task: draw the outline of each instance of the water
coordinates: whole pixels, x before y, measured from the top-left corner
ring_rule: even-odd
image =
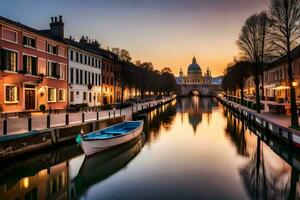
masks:
[[[288,148],[282,143],[262,131],[240,121],[228,112],[213,98],[200,98],[196,96],[179,100],[154,111],[149,115],[145,128],[145,133],[137,140],[108,152],[100,154],[89,159],[85,159],[80,147],[72,145],[63,147],[56,151],[51,151],[33,155],[28,158],[19,159],[11,163],[1,163],[0,170],[0,199],[115,199],[234,199],[299,199],[300,183],[299,185],[300,154]]]

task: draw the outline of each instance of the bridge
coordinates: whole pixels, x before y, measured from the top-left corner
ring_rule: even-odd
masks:
[[[220,84],[179,84],[178,87],[179,87],[178,96],[188,96],[192,95],[194,91],[199,92],[199,95],[202,96],[215,96],[222,91],[222,88]]]

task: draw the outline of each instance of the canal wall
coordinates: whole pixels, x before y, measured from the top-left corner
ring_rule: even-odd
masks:
[[[45,149],[52,148],[70,141],[75,141],[76,136],[81,133],[88,133],[94,131],[99,130],[108,126],[123,122],[126,116],[119,116],[117,117],[90,121],[78,124],[74,124],[46,129],[40,130],[36,130],[21,134],[15,135],[9,135],[0,137],[0,160],[8,159]]]
[[[246,120],[253,125],[257,126],[264,129],[266,131],[270,133],[291,146],[295,147],[300,150],[300,131],[285,127],[273,121],[250,109],[233,102],[226,99],[220,96],[217,96],[218,101],[220,102],[234,113],[234,115],[240,118],[241,117]]]

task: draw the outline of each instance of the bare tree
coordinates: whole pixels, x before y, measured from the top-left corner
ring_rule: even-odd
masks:
[[[259,42],[260,46],[260,62],[261,66],[260,66],[261,86],[261,99],[264,100],[264,77],[265,65],[272,57],[272,48],[270,37],[270,21],[266,12],[264,11],[262,11],[258,16],[259,34],[261,34],[260,39],[262,40]]]
[[[299,125],[297,113],[296,98],[293,74],[292,63],[291,50],[297,45],[297,40],[300,36],[300,23],[299,25],[300,17],[300,0],[271,0],[270,10],[271,16],[271,23],[272,29],[273,43],[276,48],[278,52],[281,56],[286,56],[288,63],[288,75],[290,91],[291,113],[291,125],[296,128]]]
[[[242,29],[238,39],[237,44],[241,52],[243,59],[244,59],[252,63],[254,67],[253,68],[253,72],[252,72],[254,79],[255,86],[256,90],[255,89],[256,103],[256,110],[259,114],[260,112],[260,107],[259,82],[261,57],[262,35],[261,31],[259,27],[259,18],[257,14],[254,14],[247,19]]]

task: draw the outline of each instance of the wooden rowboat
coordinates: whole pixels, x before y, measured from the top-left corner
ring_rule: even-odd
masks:
[[[86,155],[89,156],[96,153],[128,142],[138,137],[142,131],[144,122],[142,121],[125,121],[125,122],[108,127],[104,129],[83,135],[81,135],[81,134],[77,136],[76,141],[81,144],[83,150]]]

